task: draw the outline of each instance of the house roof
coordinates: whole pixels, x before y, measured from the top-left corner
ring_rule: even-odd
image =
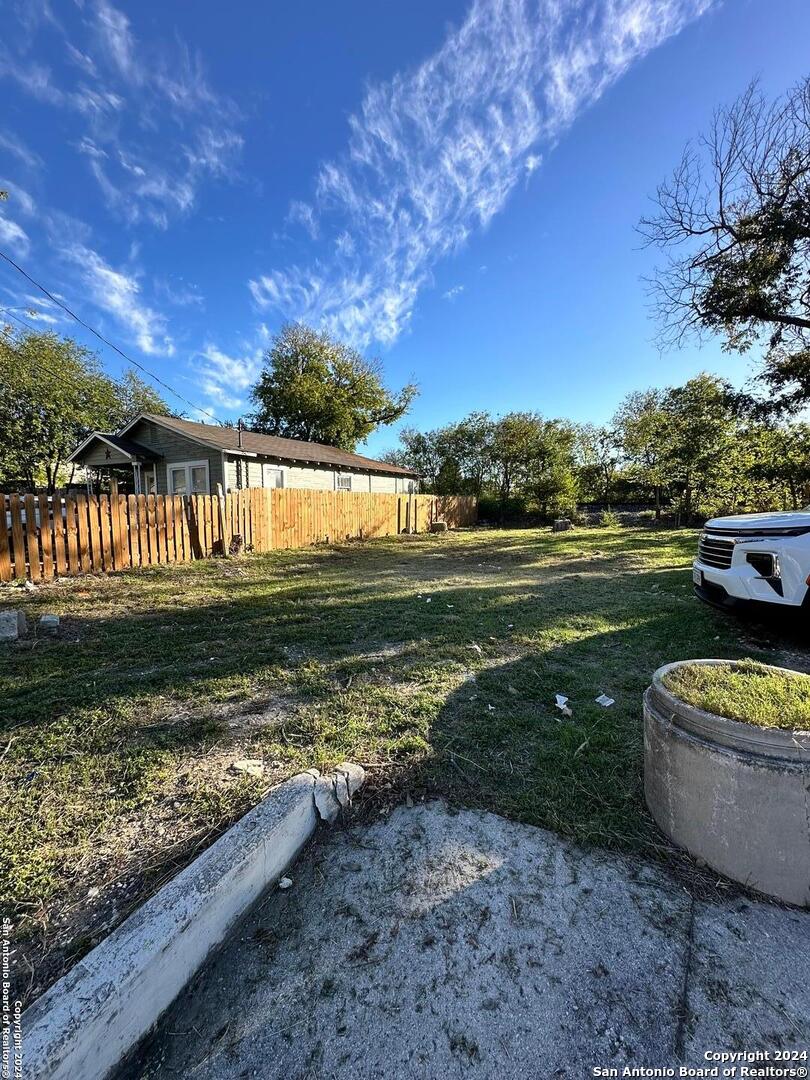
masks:
[[[68,461],[78,460],[84,451],[95,441],[101,441],[118,450],[135,461],[145,460],[149,461],[158,460],[161,456],[152,449],[118,434],[97,431],[91,433],[69,457]]]
[[[239,445],[239,431],[235,428],[200,423],[161,415],[142,413],[122,429],[123,436],[141,420],[148,420],[211,448],[239,454],[258,455],[311,463],[323,463],[385,474],[418,477],[418,473],[412,470],[380,461],[322,444],[261,434],[242,429],[242,446]]]

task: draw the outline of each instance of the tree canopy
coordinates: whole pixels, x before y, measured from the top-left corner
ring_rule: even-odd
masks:
[[[679,344],[687,334],[719,333],[727,349],[743,352],[760,345],[764,353],[763,377],[769,388],[771,407],[797,408],[810,398],[810,78],[780,99],[769,104],[754,82],[732,106],[718,110],[709,132],[687,148],[672,177],[657,189],[657,212],[641,221],[640,230],[649,242],[670,255],[654,276],[653,291],[663,344]]]
[[[358,351],[321,332],[300,324],[287,324],[277,335],[266,355],[262,372],[251,394],[257,410],[251,419],[253,428],[264,433],[327,444],[351,451],[378,427],[393,423],[406,413],[417,392],[416,386],[410,383],[395,393],[383,385],[381,363],[364,358]]]
[[[796,509],[807,501],[810,482],[810,425],[762,416],[722,378],[703,373],[681,385],[633,392],[622,401],[608,425],[576,424],[563,418],[547,419],[536,412],[513,412],[497,418],[477,412],[457,422],[425,433],[409,428],[400,434],[400,446],[385,458],[418,471],[425,490],[439,494],[474,494],[481,498],[482,515],[501,520],[576,514],[578,506],[591,511],[626,503],[648,505],[658,518],[665,509],[684,525],[715,514],[775,509]]]
[[[92,430],[115,430],[138,411],[169,413],[168,407],[161,397],[131,369],[117,380],[103,372],[96,354],[72,339],[61,337],[51,332],[14,332],[8,327],[0,327],[0,430],[4,431],[0,445],[0,482],[22,481],[29,489],[45,485],[50,493],[55,489],[68,456]]]

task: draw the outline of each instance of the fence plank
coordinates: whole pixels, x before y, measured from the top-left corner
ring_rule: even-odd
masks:
[[[165,496],[158,494],[154,496],[155,502],[155,524],[157,543],[157,558],[159,563],[163,564],[167,563],[166,540],[165,505]]]
[[[89,573],[93,568],[91,549],[91,539],[89,519],[89,501],[87,495],[80,495],[76,497],[77,515],[78,547],[78,561],[83,573]]]
[[[138,520],[137,497],[133,494],[126,496],[126,523],[130,566],[135,567],[140,566],[139,536]]]
[[[7,502],[5,494],[0,493],[0,581],[5,582],[11,581],[13,576],[12,569],[10,540],[8,531],[7,510],[6,506]]]
[[[164,510],[166,533],[166,539],[167,561],[171,563],[177,562],[174,526],[174,505],[173,496],[168,495],[164,497]]]
[[[136,497],[137,509],[137,517],[139,557],[139,566],[145,566],[149,565],[149,551],[147,525],[147,519],[146,498],[145,494],[138,494]]]
[[[206,553],[205,523],[203,509],[200,495],[194,495],[189,498],[193,504],[194,514],[194,521],[196,525],[196,543],[194,547],[195,558],[204,558]]]
[[[201,551],[199,537],[199,531],[197,517],[197,510],[194,496],[184,496],[185,509],[186,527],[188,531],[188,559],[196,559],[201,557]]]
[[[205,522],[206,544],[206,555],[213,555],[215,547],[213,501],[213,497],[209,495],[203,495]]]
[[[157,538],[155,495],[150,493],[146,499],[146,511],[149,551],[149,560],[150,566],[159,562]]]
[[[26,558],[20,496],[12,493],[9,497],[9,507],[11,518],[11,526],[13,549],[14,573],[16,578],[27,578]]]
[[[110,512],[110,499],[105,495],[98,495],[98,529],[99,535],[102,540],[102,555],[105,573],[109,573],[114,567],[114,555],[112,541],[112,516]]]
[[[50,506],[47,494],[43,493],[38,496],[39,520],[39,528],[42,553],[42,570],[44,579],[49,580],[53,578],[54,574],[52,536],[50,522]]]
[[[120,494],[115,496],[120,534],[121,562],[121,568],[127,569],[133,566],[130,547],[131,531],[128,516],[128,497]]]
[[[104,572],[108,573],[113,570],[114,565],[109,498],[105,495],[100,495],[98,499],[99,528],[100,536],[100,551]],[[101,570],[101,564],[96,568]]]
[[[56,571],[60,577],[67,574],[67,540],[65,536],[65,519],[62,509],[62,496],[55,490],[52,504],[53,512],[53,538],[54,554],[56,561]]]
[[[161,504],[162,538],[161,552],[163,561],[169,563],[174,561],[173,555],[170,551],[169,530],[169,519],[171,510],[170,499],[170,495],[159,496]]]
[[[36,501],[33,494],[26,494],[24,498],[26,538],[28,555],[28,574],[31,581],[40,581],[42,576],[40,558],[38,538]]]
[[[188,524],[186,520],[186,510],[184,497],[180,495],[174,495],[174,533],[177,545],[177,556],[183,563],[190,561],[191,555],[188,539]]]
[[[81,569],[78,554],[78,535],[75,497],[65,496],[65,513],[68,559],[68,575],[77,576]]]
[[[117,493],[114,486],[109,498],[109,504],[110,522],[112,542],[112,562],[114,570],[120,570],[122,567],[122,542],[119,505]]]
[[[101,517],[99,500],[98,496],[91,494],[87,496],[87,514],[90,543],[90,559],[93,573],[101,573],[104,569],[104,558],[101,540]]]

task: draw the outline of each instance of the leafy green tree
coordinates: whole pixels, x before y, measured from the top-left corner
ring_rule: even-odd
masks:
[[[538,429],[533,456],[529,461],[524,488],[539,513],[545,518],[573,514],[576,508],[580,492],[575,463],[577,432],[575,425],[563,420],[544,420],[538,417]]]
[[[339,342],[328,334],[299,324],[287,324],[276,337],[265,358],[264,368],[251,394],[257,410],[252,419],[253,426],[264,433],[327,444],[351,451],[378,427],[394,423],[405,414],[417,393],[417,387],[410,383],[395,393],[383,386],[380,361],[367,361],[356,350]]]
[[[471,414],[460,422],[422,433],[408,427],[400,433],[400,447],[384,455],[384,460],[416,470],[422,479],[423,490],[437,494],[465,494],[480,495],[491,471],[491,450],[493,422],[487,413],[478,412]]]
[[[670,434],[668,417],[664,407],[666,393],[656,388],[632,393],[626,397],[617,410],[612,423],[620,444],[629,477],[654,493],[656,521],[661,518],[662,493],[668,481],[668,462],[667,457],[670,445]]]
[[[697,513],[712,513],[729,502],[736,483],[743,474],[738,459],[738,398],[727,381],[703,372],[680,387],[672,388],[666,392],[663,404],[669,435],[665,463],[671,483],[678,493],[678,523],[689,524]]]
[[[619,465],[621,445],[617,432],[613,428],[587,423],[578,425],[575,435],[575,447],[582,486],[600,501],[610,503],[614,483]]]
[[[759,426],[757,433],[757,440],[749,472],[752,481],[764,482],[768,488],[780,487],[783,493],[781,509],[798,510],[807,500],[807,490],[810,485],[810,425],[804,421],[783,427]]]
[[[166,403],[131,370],[118,381],[102,372],[96,354],[69,338],[62,338],[51,332],[14,332],[8,327],[0,328],[0,429],[4,433],[0,443],[0,481],[23,481],[29,489],[44,485],[50,494],[55,490],[69,455],[92,430],[115,430],[137,411],[168,413]]]
[[[657,213],[639,224],[648,242],[670,253],[667,263],[657,271],[653,286],[663,343],[678,344],[689,334],[720,334],[727,349],[744,352],[757,345],[764,349],[763,376],[772,392],[773,405],[795,409],[810,398],[810,79],[806,79],[782,99],[769,104],[753,83],[732,106],[717,111],[711,131],[687,149],[672,178],[657,189]]]
[[[442,445],[448,455],[452,455],[457,463],[460,485],[457,489],[458,493],[480,496],[492,467],[492,446],[494,427],[491,417],[485,412],[473,412],[457,424],[444,429],[445,435]]]
[[[119,379],[113,381],[112,407],[106,421],[108,430],[113,431],[117,430],[133,417],[142,412],[158,415],[172,415],[169,406],[157,391],[146,383],[132,368],[128,368]]]
[[[513,412],[497,420],[494,425],[491,450],[492,480],[500,502],[502,514],[511,498],[516,495],[528,496],[533,500],[539,512],[546,516],[575,508],[576,502],[576,484],[573,455],[575,431],[572,425],[560,420],[546,420],[537,414],[529,412]]]
[[[423,491],[436,493],[437,481],[443,463],[437,440],[438,432],[434,431],[422,433],[412,428],[405,428],[399,434],[401,446],[385,453],[382,458],[389,463],[413,470],[421,477]]]

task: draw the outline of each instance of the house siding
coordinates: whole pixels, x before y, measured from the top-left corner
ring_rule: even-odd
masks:
[[[91,467],[117,465],[131,465],[131,460],[120,451],[100,442],[90,450],[82,455],[82,460],[85,465]],[[108,452],[110,456],[107,457]]]
[[[151,448],[161,455],[163,460],[155,463],[158,494],[168,494],[168,466],[172,464],[193,461],[208,460],[210,492],[215,494],[217,483],[223,483],[222,462],[222,453],[218,450],[209,450],[196,441],[178,434],[149,421],[141,421],[126,434],[131,439]]]
[[[397,490],[397,478],[392,476],[385,476],[377,474],[370,474],[370,490],[374,493],[395,493]]]
[[[336,487],[336,475],[352,475],[352,491],[390,493],[408,490],[409,478],[385,475],[324,464],[316,465],[263,456],[240,457],[217,449],[208,449],[194,439],[172,431],[148,419],[143,419],[127,432],[128,438],[155,451],[162,458],[153,465],[144,463],[144,472],[155,468],[158,494],[168,494],[168,467],[172,464],[206,460],[208,464],[210,492],[216,494],[217,484],[222,484],[224,491],[236,490],[240,487],[264,487],[264,465],[282,468],[284,476],[283,486],[296,489],[333,491]],[[129,463],[126,458],[106,459],[104,447],[99,445],[83,461],[89,465]],[[241,484],[237,473],[241,471]]]
[[[335,490],[335,475],[338,470],[328,466],[308,466],[297,464],[285,469],[285,486],[302,489],[315,490]]]

